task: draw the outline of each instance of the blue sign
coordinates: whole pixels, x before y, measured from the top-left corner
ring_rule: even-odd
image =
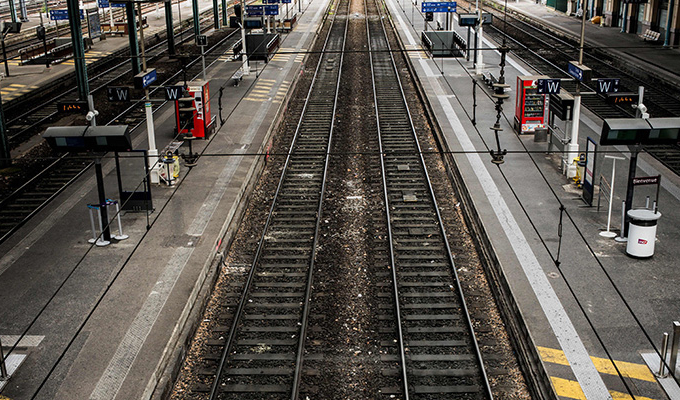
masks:
[[[579,64],[575,61],[570,61],[568,65],[568,74],[580,81],[590,81],[592,76],[592,70],[584,65],[583,64]]]
[[[285,3],[291,3],[291,0],[283,0],[280,2]]]
[[[560,94],[561,81],[560,79],[537,79],[537,94]]]
[[[157,76],[156,71],[157,70],[153,69],[149,71],[148,71],[146,75],[143,76],[142,81],[143,88],[145,88],[157,80]]]
[[[67,20],[69,19],[68,10],[49,10],[50,16],[50,20],[56,21],[59,20]],[[82,9],[79,10],[80,18],[80,19],[84,19],[84,13]]]
[[[259,5],[255,5],[257,6],[246,6],[246,12],[248,16],[259,16],[263,15],[264,11],[263,10],[263,6]]]
[[[277,0],[262,0],[262,3],[265,4],[277,4],[281,1]]]
[[[121,8],[125,7],[125,3],[109,3],[109,0],[98,0],[98,7],[101,8],[106,8],[110,7],[117,8],[115,7]]]
[[[264,11],[265,15],[279,15],[279,8],[278,4],[276,5],[264,5]]]
[[[421,2],[421,8],[422,12],[446,12],[455,13],[457,10],[457,2]]]
[[[157,76],[156,69],[151,69],[146,72],[143,72],[139,74],[134,76],[134,84],[135,88],[140,89],[145,89],[150,85],[157,80]]]

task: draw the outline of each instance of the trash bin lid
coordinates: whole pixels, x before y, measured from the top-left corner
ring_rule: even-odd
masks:
[[[632,209],[627,212],[627,214],[630,218],[634,220],[645,221],[654,221],[659,219],[662,214],[657,211],[656,213],[651,210],[645,209]]]

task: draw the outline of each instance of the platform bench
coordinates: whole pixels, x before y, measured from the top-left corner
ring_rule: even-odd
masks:
[[[233,81],[233,86],[238,86],[243,76],[243,71],[239,69],[233,74],[231,78]]]
[[[660,32],[656,32],[651,30],[652,29],[647,29],[643,35],[638,35],[645,41],[650,41],[654,42],[659,40],[660,36]]]
[[[482,79],[484,83],[488,86],[492,88],[494,84],[498,83],[498,79],[490,72],[486,73],[482,73]]]

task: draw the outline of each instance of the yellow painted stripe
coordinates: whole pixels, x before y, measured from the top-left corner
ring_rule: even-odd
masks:
[[[655,378],[646,365],[619,361],[615,361],[618,368],[622,375],[630,378],[652,382],[656,382]],[[538,346],[538,348],[541,358],[546,362],[564,365],[569,365],[565,355],[561,350],[552,349]],[[609,359],[594,357],[590,357],[599,372],[614,375],[618,375],[614,366]]]
[[[26,86],[27,85],[19,84],[14,84],[16,83],[8,85],[11,86],[22,87],[22,88]]]
[[[563,397],[580,400],[588,400],[584,394],[578,382],[555,377],[551,377],[552,382],[556,392],[559,397]],[[626,393],[610,390],[609,392],[611,395],[613,400],[631,400],[634,398]],[[656,400],[651,398],[635,395],[635,400]]]

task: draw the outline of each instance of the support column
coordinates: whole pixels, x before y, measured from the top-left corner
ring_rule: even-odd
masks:
[[[219,29],[220,22],[218,4],[218,0],[213,0],[213,11],[214,25],[214,29]]]
[[[222,6],[222,25],[224,26],[228,26],[228,23],[227,4],[226,0],[222,0],[221,2]]]
[[[198,0],[192,0],[193,25],[194,29],[194,35],[200,35],[200,29],[199,22],[200,14],[199,16]]]
[[[87,100],[89,93],[89,87],[85,60],[84,55],[84,48],[82,36],[82,29],[79,16],[79,0],[67,0],[67,6],[69,17],[69,22],[71,33],[73,49],[76,79],[78,88],[78,96],[80,100]]]
[[[136,29],[135,16],[134,3],[126,3],[125,7],[126,9],[126,16],[128,27],[128,34],[130,50],[130,55],[132,66],[132,71],[133,75],[137,75],[141,72],[139,62],[139,49],[138,45]]]
[[[9,8],[11,20],[13,22],[17,22],[17,18],[16,9],[15,5],[14,0],[9,0]]]
[[[0,97],[0,167],[4,168],[11,165],[11,159],[9,141],[7,135],[4,114],[4,112],[1,105],[2,101]]]
[[[172,11],[172,2],[165,2],[164,5],[165,9],[166,27],[167,36],[168,44],[168,51],[171,56],[176,54],[175,45],[173,24]]]

